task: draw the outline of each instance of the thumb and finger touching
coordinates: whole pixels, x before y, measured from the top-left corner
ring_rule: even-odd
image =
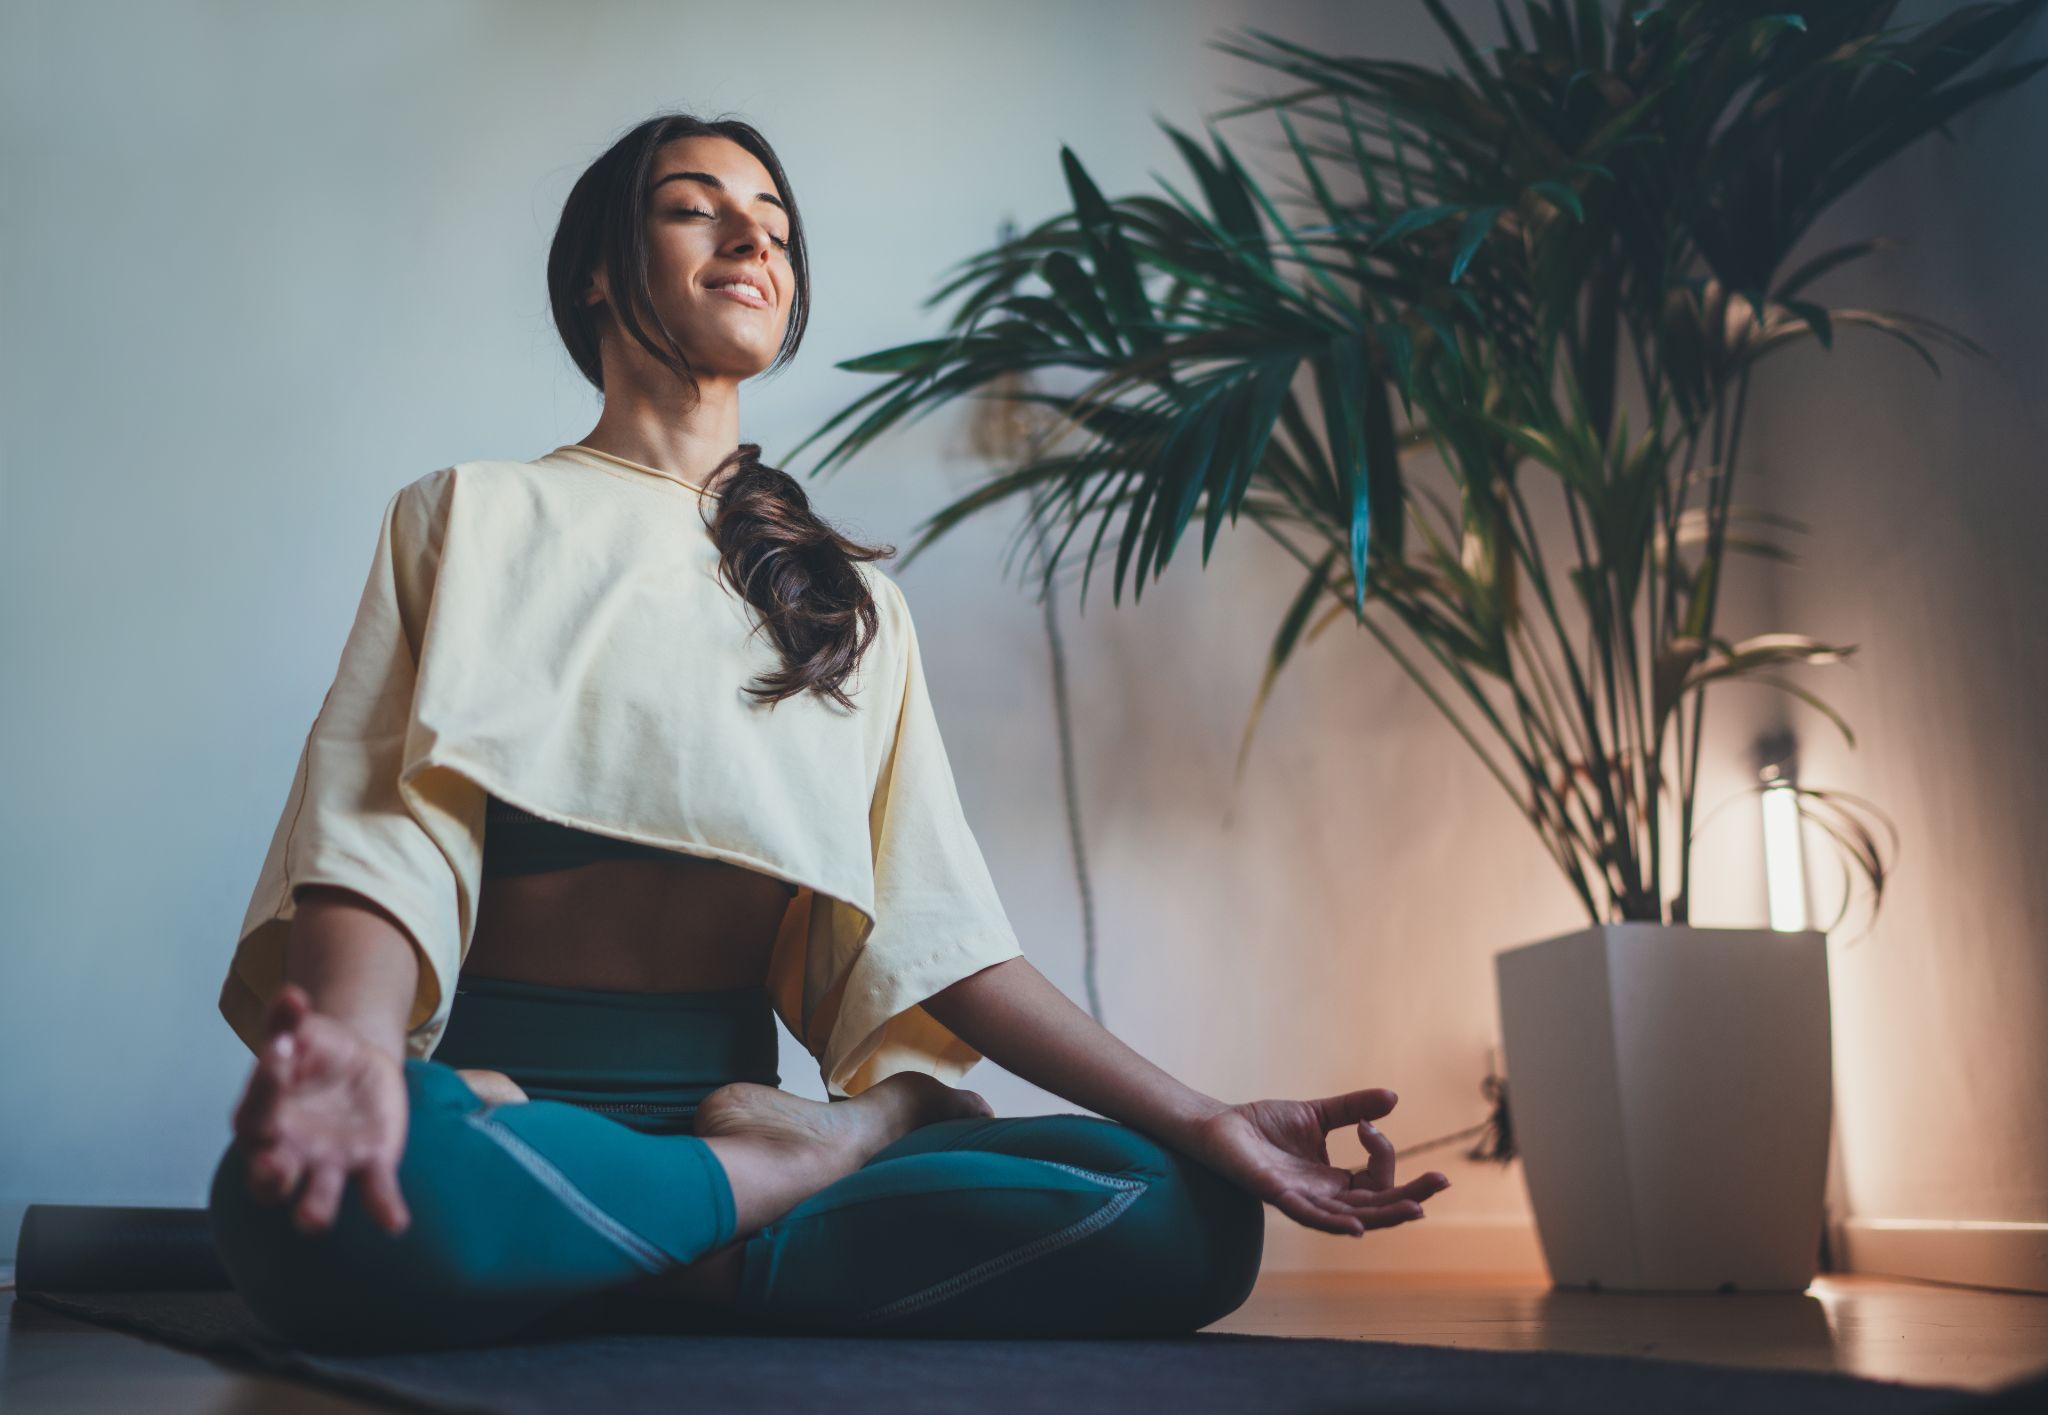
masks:
[[[1369,1229],[1390,1227],[1424,1217],[1423,1201],[1450,1185],[1448,1177],[1434,1170],[1400,1185],[1395,1185],[1396,1147],[1372,1122],[1392,1112],[1399,1098],[1391,1089],[1374,1087],[1321,1098],[1308,1103],[1323,1133],[1353,1124],[1369,1159],[1359,1171],[1333,1170],[1341,1185],[1330,1193],[1293,1191],[1277,1204],[1288,1214],[1311,1227],[1357,1235]]]

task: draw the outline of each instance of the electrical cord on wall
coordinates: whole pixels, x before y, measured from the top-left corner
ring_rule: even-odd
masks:
[[[1043,596],[1043,619],[1049,644],[1061,768],[1062,791],[1073,865],[1082,915],[1084,954],[1084,981],[1090,1013],[1101,1024],[1102,1009],[1096,970],[1097,952],[1094,910],[1078,803],[1078,785],[1063,641],[1058,624],[1058,594],[1049,592]],[[1038,547],[1043,550],[1043,529],[1041,525]]]
[[[1473,1161],[1506,1164],[1517,1156],[1506,1079],[1497,1073],[1490,1059],[1488,1073],[1481,1084],[1481,1090],[1491,1106],[1488,1117],[1478,1124],[1445,1136],[1397,1149],[1397,1154],[1402,1157],[1418,1154],[1476,1134],[1479,1138],[1462,1156]]]

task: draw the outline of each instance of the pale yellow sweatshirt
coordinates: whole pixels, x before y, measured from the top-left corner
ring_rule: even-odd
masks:
[[[266,1005],[279,989],[296,885],[341,885],[372,898],[405,924],[423,959],[409,1020],[408,1054],[428,1058],[443,1035],[477,919],[487,792],[561,824],[731,862],[798,885],[781,925],[766,981],[781,1020],[816,1059],[829,1095],[853,1096],[895,1071],[925,1071],[954,1083],[982,1057],[919,1006],[949,984],[1022,952],[961,807],[926,685],[915,630],[902,590],[871,563],[857,562],[877,601],[881,627],[846,686],[853,712],[809,692],[764,707],[742,689],[782,663],[752,607],[717,579],[718,552],[706,526],[715,494],[655,469],[567,446],[530,461],[470,461],[432,472],[393,494],[336,676],[314,718],[238,938],[218,1006],[238,1035],[254,1050]]]

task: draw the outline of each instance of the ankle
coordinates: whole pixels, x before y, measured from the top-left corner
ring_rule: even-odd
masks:
[[[701,1137],[725,1172],[734,1200],[735,1229],[731,1242],[743,1239],[864,1163],[858,1150],[844,1141],[819,1138],[790,1139],[757,1135],[713,1135]]]
[[[849,1133],[856,1165],[864,1165],[872,1156],[920,1126],[922,1119],[917,1098],[898,1086],[879,1084],[858,1096],[840,1101],[833,1107],[859,1123],[844,1127]]]

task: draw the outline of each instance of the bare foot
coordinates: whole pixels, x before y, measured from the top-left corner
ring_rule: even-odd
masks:
[[[774,1087],[751,1082],[733,1082],[707,1094],[696,1111],[695,1135],[708,1143],[724,1167],[733,1190],[737,1223],[734,1239],[746,1236],[833,1182],[853,1172],[884,1147],[921,1126],[943,1120],[994,1114],[980,1094],[951,1086],[926,1073],[904,1072],[889,1076],[850,1100],[827,1103],[800,1098]]]
[[[841,1154],[854,1169],[880,1150],[917,1127],[947,1119],[994,1114],[980,1094],[949,1086],[924,1072],[895,1073],[852,1099],[828,1103],[804,1099],[775,1087],[749,1082],[732,1082],[713,1091],[699,1103],[694,1128],[697,1136],[749,1136]]]
[[[513,1104],[526,1102],[531,1098],[502,1071],[479,1068],[457,1069],[457,1074],[482,1100],[492,1104]]]

